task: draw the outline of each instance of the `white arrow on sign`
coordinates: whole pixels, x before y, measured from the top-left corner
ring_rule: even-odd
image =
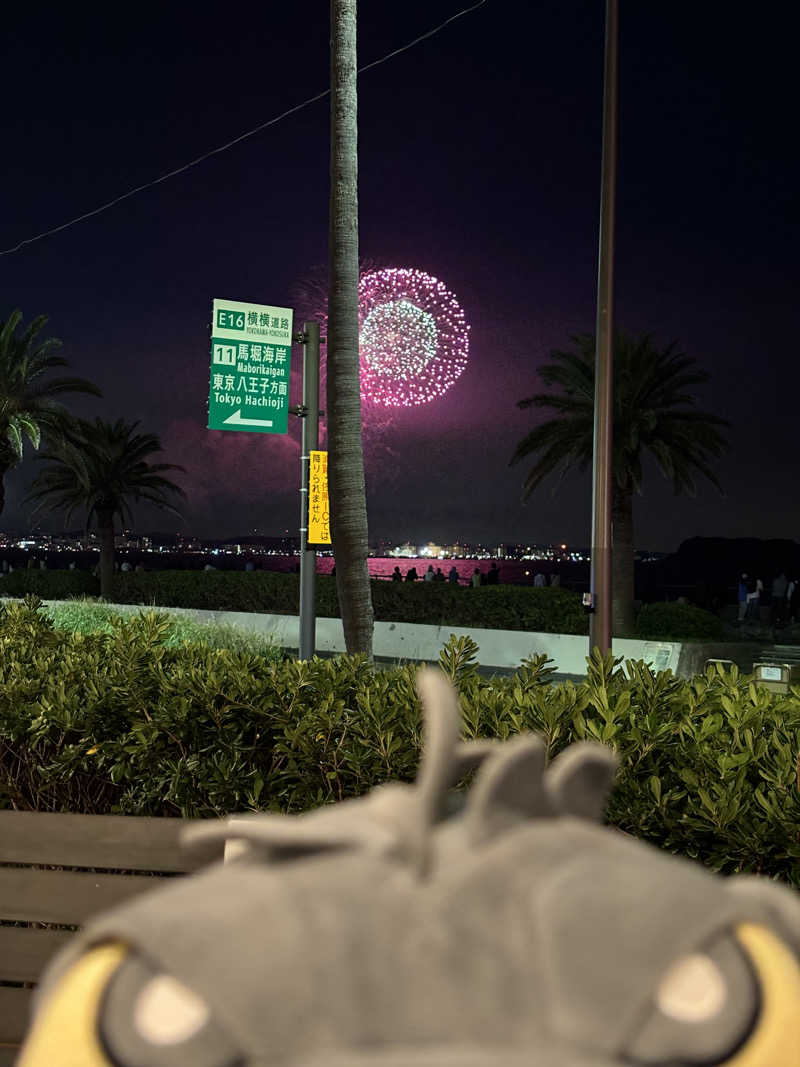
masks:
[[[273,425],[273,420],[267,420],[243,418],[238,408],[234,413],[224,420],[224,424],[248,425],[270,427]]]

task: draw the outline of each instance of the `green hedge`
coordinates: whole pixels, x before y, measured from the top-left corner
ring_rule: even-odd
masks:
[[[376,619],[390,621],[576,634],[588,634],[588,621],[578,595],[565,589],[510,586],[455,587],[447,583],[397,583],[375,580],[371,584]],[[299,575],[272,572],[192,571],[133,572],[115,574],[112,598],[117,603],[230,611],[297,614],[299,601]],[[0,590],[13,597],[33,593],[45,599],[58,599],[81,594],[98,595],[97,580],[85,572],[20,570],[10,575]],[[340,617],[335,578],[317,576],[315,604],[318,617]]]
[[[12,597],[22,597],[31,594],[47,599],[64,599],[80,596],[98,596],[100,587],[99,580],[87,571],[73,570],[44,570],[32,568],[15,570],[0,579],[0,595]]]
[[[395,583],[379,581],[371,583],[375,618],[385,621],[416,622],[447,626],[471,626],[481,628],[576,634],[588,634],[588,620],[579,595],[559,587],[483,586],[474,589],[451,586],[445,583]]]
[[[89,635],[55,630],[32,601],[0,612],[0,804],[21,809],[162,815],[209,816],[260,809],[295,812],[363,793],[385,779],[413,780],[420,754],[420,714],[411,666],[380,672],[360,657],[274,663],[261,656],[197,646],[166,647],[169,622],[153,613],[143,614],[105,634]],[[484,678],[476,672],[474,643],[464,637],[445,648],[440,663],[459,688],[465,737],[501,737],[532,729],[543,736],[551,757],[577,738],[594,738],[617,750],[622,768],[607,810],[609,822],[671,851],[694,857],[721,871],[756,871],[800,885],[800,805],[796,766],[800,743],[800,687],[786,696],[769,693],[735,671],[713,670],[688,682],[634,661],[622,668],[610,657],[590,660],[586,682],[551,685],[544,656],[528,661],[510,678]]]
[[[724,635],[724,628],[722,620],[712,613],[693,605],[674,602],[659,602],[645,605],[638,614],[636,627],[638,635],[645,639],[686,640],[701,640],[714,641],[722,639]]]

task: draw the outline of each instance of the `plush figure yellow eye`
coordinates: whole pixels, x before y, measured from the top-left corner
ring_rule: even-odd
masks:
[[[36,1018],[17,1062],[18,1067],[111,1067],[100,1042],[97,1024],[102,1000],[109,980],[125,959],[128,950],[125,945],[113,943],[97,947],[78,960],[53,991]]]
[[[207,1002],[172,976],[155,971],[142,957],[119,944],[108,944],[92,949],[68,970],[41,1008],[16,1067],[245,1067],[245,1062],[226,1033],[216,1023]]]
[[[741,924],[736,931],[737,940],[743,945],[755,968],[761,989],[761,1008],[756,1026],[750,1038],[739,1051],[727,1062],[726,1067],[800,1067],[800,965],[794,953],[768,929],[756,924]]]
[[[652,1013],[627,1049],[630,1061],[649,1067],[715,1064],[727,1067],[800,1067],[800,966],[793,952],[768,928],[746,922],[717,938],[702,950],[678,958],[663,975],[655,993]]]

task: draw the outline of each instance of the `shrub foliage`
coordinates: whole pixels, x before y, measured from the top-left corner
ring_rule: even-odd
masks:
[[[91,634],[58,631],[33,599],[6,607],[0,618],[0,804],[22,809],[163,815],[210,816],[256,810],[295,812],[361,794],[386,779],[413,780],[421,749],[421,721],[412,666],[382,671],[358,657],[276,662],[261,656],[198,645],[167,646],[168,620],[152,611],[113,625],[111,632]],[[609,822],[668,850],[696,857],[718,871],[758,871],[800,885],[800,805],[797,758],[800,747],[800,687],[783,696],[756,687],[748,677],[716,668],[687,682],[638,662],[592,657],[586,682],[552,684],[546,657],[531,657],[510,678],[482,677],[476,669],[476,645],[468,638],[452,638],[441,654],[441,665],[460,691],[464,737],[505,737],[531,729],[543,736],[550,758],[576,739],[594,739],[616,749],[622,766],[607,811]]]
[[[11,597],[22,597],[31,594],[47,599],[64,599],[77,596],[95,596],[99,594],[99,580],[93,575],[87,572],[78,570],[41,570],[37,568],[15,570],[5,576],[0,584],[0,594]]]
[[[724,627],[721,619],[712,613],[693,605],[674,602],[659,602],[644,605],[637,618],[637,632],[640,637],[647,639],[667,639],[680,640],[691,639],[713,641],[722,639],[724,635]]]
[[[381,620],[463,627],[478,627],[575,634],[588,634],[588,622],[578,594],[559,587],[484,586],[476,589],[452,586],[448,583],[399,583],[372,581],[372,592],[376,618]],[[230,611],[297,614],[299,602],[299,575],[271,572],[191,571],[124,572],[114,576],[112,600],[117,603]],[[93,576],[82,572],[21,570],[9,575],[0,591],[17,598],[31,592],[45,599],[58,599],[82,594],[99,595],[99,583]],[[340,618],[335,578],[319,575],[316,582],[316,612],[318,617]]]

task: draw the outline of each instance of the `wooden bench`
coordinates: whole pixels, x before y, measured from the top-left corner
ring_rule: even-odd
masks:
[[[203,854],[186,857],[178,843],[179,834],[190,822],[177,818],[155,818],[0,811],[0,1040],[0,1067],[12,1067],[27,1026],[32,991],[45,965],[74,933],[64,926],[80,927],[93,915],[154,887],[159,876],[184,874],[223,856],[222,846],[213,847]]]

